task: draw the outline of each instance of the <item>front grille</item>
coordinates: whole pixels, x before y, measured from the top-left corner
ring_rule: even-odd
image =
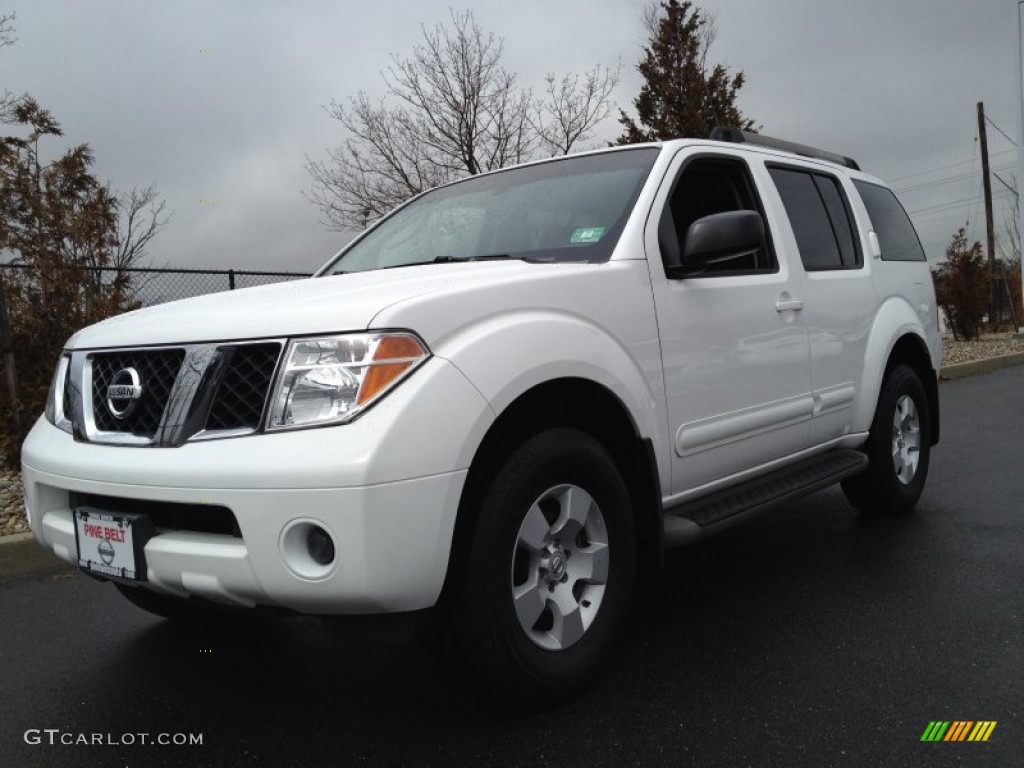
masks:
[[[106,353],[95,353],[90,356],[92,367],[92,392],[93,414],[96,427],[100,430],[108,432],[123,432],[150,438],[154,436],[158,428],[171,391],[186,353],[181,349],[161,350],[143,350]],[[142,393],[135,406],[122,418],[115,417],[108,408],[107,389],[118,372],[129,367],[134,368],[138,372]]]
[[[74,418],[73,409],[87,406],[78,413],[82,424],[76,424],[76,438],[98,443],[141,446],[180,446],[189,440],[249,434],[260,429],[283,344],[280,340],[250,343],[196,344],[173,348],[150,348],[72,353],[63,400],[66,416]],[[84,393],[71,384],[84,378],[87,388]]]
[[[259,427],[281,347],[279,343],[270,343],[243,345],[226,348],[231,357],[216,392],[206,423],[206,430],[240,429],[244,428],[255,429]]]
[[[241,538],[241,533],[234,515],[228,507],[210,504],[195,504],[164,502],[89,494],[73,494],[71,500],[72,507],[87,507],[103,511],[119,513],[140,513],[149,518],[158,530],[190,531],[202,533],[215,534]]]

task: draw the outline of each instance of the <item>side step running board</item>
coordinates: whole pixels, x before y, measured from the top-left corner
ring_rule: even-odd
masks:
[[[867,456],[859,451],[845,449],[831,451],[804,460],[730,488],[673,508],[663,515],[664,544],[666,548],[688,544],[727,527],[739,519],[814,492],[867,469]]]

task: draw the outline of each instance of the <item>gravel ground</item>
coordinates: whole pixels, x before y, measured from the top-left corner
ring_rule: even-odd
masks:
[[[27,531],[28,529],[24,514],[22,487],[20,476],[16,472],[0,467],[0,536],[10,535]]]
[[[1024,339],[1015,338],[1013,334],[985,335],[979,341],[963,342],[954,341],[950,338],[944,338],[944,365],[949,365],[1000,356],[1017,352],[1024,352]],[[19,474],[0,465],[0,537],[23,532],[28,530],[24,515],[22,488]]]
[[[950,337],[943,338],[943,366],[1000,356],[1013,353],[1024,352],[1024,339],[1016,338],[1014,333],[1006,334],[984,335],[978,341],[955,341]]]

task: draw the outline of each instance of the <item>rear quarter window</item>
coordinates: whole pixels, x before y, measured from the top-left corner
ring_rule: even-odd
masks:
[[[854,180],[854,185],[863,201],[880,244],[882,261],[926,261],[926,257],[916,232],[906,212],[890,189],[860,180]]]

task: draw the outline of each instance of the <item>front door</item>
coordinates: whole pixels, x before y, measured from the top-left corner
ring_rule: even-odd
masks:
[[[762,466],[805,449],[809,441],[809,422],[812,411],[808,334],[802,316],[803,271],[791,268],[773,246],[769,224],[780,212],[766,208],[757,187],[768,179],[765,167],[751,167],[741,155],[685,149],[677,157],[658,198],[645,236],[662,347],[672,471],[672,496],[700,490],[718,480]],[[714,264],[698,274],[667,277],[664,258],[675,259],[684,248],[690,224],[704,216],[734,210],[760,211],[769,230],[766,247],[732,260]],[[675,233],[679,249],[666,247],[665,237]],[[671,226],[660,220],[666,205],[670,211]]]

